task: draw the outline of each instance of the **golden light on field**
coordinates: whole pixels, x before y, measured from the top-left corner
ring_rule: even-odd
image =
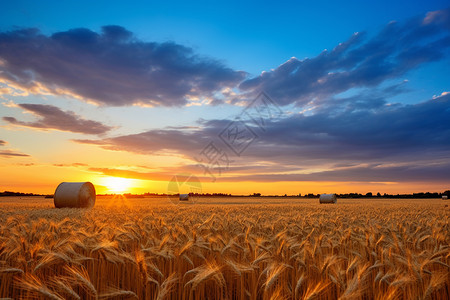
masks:
[[[121,194],[125,193],[130,192],[133,187],[134,180],[132,179],[117,177],[106,177],[101,179],[101,183],[100,184],[106,187],[108,193]]]
[[[318,299],[450,299],[448,209],[441,199],[339,199],[335,205],[320,205],[317,199],[288,199],[281,197],[201,197],[192,205],[185,203],[176,204],[165,197],[145,197],[129,201],[122,195],[99,197],[94,208],[84,211],[81,219],[79,210],[62,210],[51,208],[53,199],[9,197],[0,198],[0,298],[27,299],[162,299],[170,300],[223,299]]]

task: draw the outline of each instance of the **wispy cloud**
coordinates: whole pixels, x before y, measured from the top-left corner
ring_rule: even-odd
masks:
[[[19,152],[14,150],[6,149],[4,150],[0,150],[0,157],[10,158],[13,157],[30,157],[30,155]],[[5,142],[7,141],[2,140],[0,140],[0,147],[4,146],[9,143]]]
[[[0,156],[3,157],[29,157],[31,156],[23,153],[22,153],[11,150],[3,150],[1,151],[0,152]]]
[[[172,42],[161,43],[140,41],[124,28],[119,26],[103,26],[100,34],[85,28],[73,29],[48,36],[43,34],[37,29],[26,29],[0,33],[0,81],[11,84],[15,87],[34,93],[69,95],[99,104],[115,106],[138,104],[154,106],[179,106],[188,104],[190,99],[213,98],[214,94],[228,87],[234,87],[245,78],[246,73],[233,70],[217,60],[196,54],[191,48]]]
[[[318,56],[301,60],[294,57],[272,70],[264,72],[257,77],[246,80],[239,85],[240,89],[247,92],[265,90],[283,105],[293,103],[301,106],[315,99],[326,98],[354,88],[375,87],[387,80],[396,78],[417,67],[422,64],[440,60],[449,55],[450,43],[450,10],[428,13],[425,18],[416,18],[403,23],[395,22],[389,23],[383,30],[373,37],[367,37],[368,33],[356,33],[345,42],[340,44],[330,51],[325,50]]]
[[[26,122],[20,121],[13,117],[3,117],[3,120],[15,125],[41,129],[52,129],[71,132],[89,134],[104,134],[113,128],[96,121],[87,120],[72,112],[63,111],[57,107],[49,105],[35,104],[18,104],[17,106],[41,118],[37,121],[33,122]]]
[[[89,165],[82,163],[72,163],[70,164],[53,164],[53,166],[60,167],[86,167]]]

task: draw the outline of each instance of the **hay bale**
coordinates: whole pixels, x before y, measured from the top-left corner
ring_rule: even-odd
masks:
[[[442,200],[448,200],[448,196],[447,195],[443,195],[442,198]]]
[[[182,201],[188,201],[189,199],[189,194],[179,194],[179,200]]]
[[[321,194],[319,199],[319,203],[336,203],[337,201],[336,195],[334,194]]]
[[[54,194],[54,203],[55,207],[60,208],[66,207],[73,208],[89,208],[94,206],[96,198],[96,194],[94,185],[90,182],[63,182],[58,185]]]

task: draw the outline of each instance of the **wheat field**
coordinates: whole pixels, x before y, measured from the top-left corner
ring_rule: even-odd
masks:
[[[0,297],[18,299],[307,299],[450,299],[450,246],[449,209],[442,200],[378,199],[339,200],[337,205],[320,205],[316,199],[268,198],[199,198],[195,202],[174,204],[164,198],[125,199],[120,197],[99,197],[94,209],[54,209],[52,199],[11,197],[0,199]]]

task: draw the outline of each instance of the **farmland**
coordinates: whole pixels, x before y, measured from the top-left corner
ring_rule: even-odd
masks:
[[[437,199],[416,200],[412,199],[339,199],[338,204],[320,205],[317,199],[267,198],[257,197],[201,198],[181,203],[158,197],[138,199],[99,197],[93,209],[54,209],[52,199],[25,197],[5,197],[0,200],[0,297],[48,299],[290,299],[450,299],[450,235],[448,202]]]

